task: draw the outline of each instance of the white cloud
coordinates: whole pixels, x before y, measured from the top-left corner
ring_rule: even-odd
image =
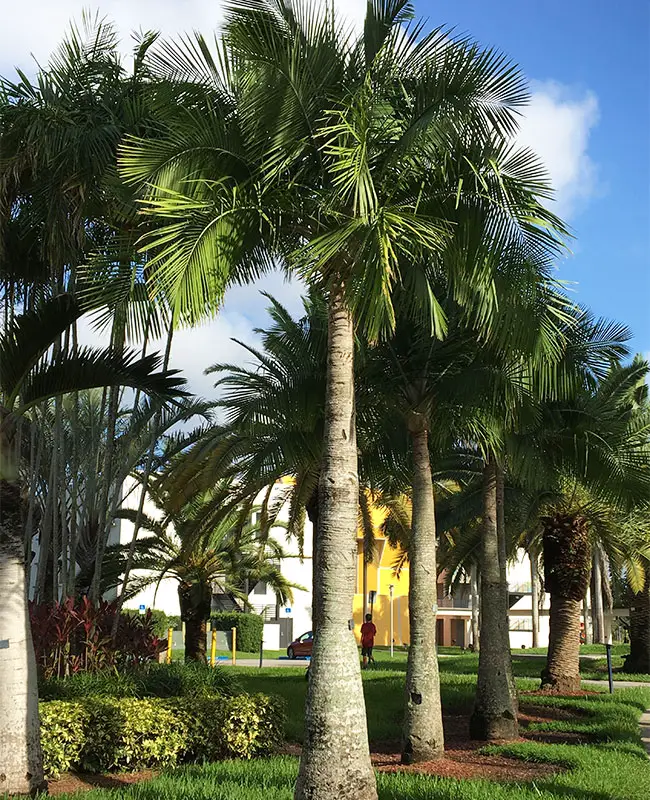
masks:
[[[174,333],[169,367],[181,370],[192,392],[207,399],[214,399],[217,394],[214,388],[215,375],[204,375],[205,369],[216,363],[254,364],[254,357],[232,339],[236,339],[252,346],[259,344],[259,338],[253,329],[266,327],[269,321],[266,311],[270,301],[260,292],[265,291],[283,304],[294,317],[299,316],[303,309],[301,298],[303,287],[298,281],[287,282],[280,273],[270,273],[252,285],[231,288],[228,293],[223,307],[217,317],[194,328],[180,329]],[[79,344],[103,347],[108,345],[109,337],[107,332],[98,333],[92,326],[89,318],[82,318],[79,327]],[[162,339],[150,342],[148,352],[164,352],[166,342]]]
[[[546,166],[556,193],[555,211],[562,217],[569,218],[582,209],[588,200],[599,191],[597,169],[588,152],[590,133],[599,120],[598,102],[594,93],[588,91],[577,95],[568,87],[555,81],[533,82],[531,101],[525,112],[517,139],[520,144],[527,146],[537,153]]]
[[[158,30],[167,37],[196,30],[206,34],[218,27],[223,18],[223,2],[215,0],[98,0],[24,0],[8,9],[10,0],[2,0],[2,23],[0,30],[0,73],[4,74],[15,65],[30,72],[33,66],[32,53],[39,63],[45,63],[50,53],[59,45],[72,20],[79,24],[84,9],[98,10],[100,15],[115,23],[122,38],[124,54],[129,54],[131,50],[130,33],[135,30]],[[351,24],[358,29],[362,23],[366,5],[365,0],[335,0],[338,11],[348,18]],[[321,0],[324,6],[330,0]]]

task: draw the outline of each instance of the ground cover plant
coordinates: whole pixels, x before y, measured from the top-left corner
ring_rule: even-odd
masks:
[[[156,697],[164,698],[189,696],[232,695],[240,690],[237,674],[197,663],[184,665],[177,662],[170,664],[151,663],[142,668],[125,671],[107,670],[96,673],[77,673],[64,679],[56,678],[43,678],[39,684],[39,693],[42,700],[65,700],[82,699],[89,696],[110,697],[131,697],[135,698]]]

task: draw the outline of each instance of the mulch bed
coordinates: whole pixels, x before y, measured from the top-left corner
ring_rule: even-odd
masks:
[[[110,789],[122,788],[128,785],[150,780],[160,773],[150,770],[144,770],[137,772],[131,772],[104,774],[65,773],[57,780],[48,782],[48,792],[51,796],[82,791],[86,791],[97,788]]]
[[[399,745],[393,741],[372,743],[371,760],[377,771],[389,773],[394,772],[417,773],[459,779],[480,778],[505,782],[525,782],[547,777],[563,769],[555,765],[527,762],[499,755],[488,755],[477,752],[486,744],[468,739],[468,716],[455,716],[445,715],[444,719],[445,741],[445,754],[442,759],[405,766],[400,764]],[[578,744],[588,741],[588,737],[574,732],[551,732],[526,730],[531,724],[559,720],[580,719],[580,713],[567,709],[543,707],[522,704],[519,719],[522,731],[521,741],[532,740],[537,742]],[[97,788],[117,788],[151,779],[158,774],[151,771],[105,775],[67,774],[49,784],[49,794],[54,795]],[[301,751],[300,745],[288,743],[281,750],[282,754],[299,756]],[[538,692],[528,692],[534,696]],[[581,693],[577,696],[594,693]]]

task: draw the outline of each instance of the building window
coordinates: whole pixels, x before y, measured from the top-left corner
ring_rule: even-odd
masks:
[[[267,591],[267,585],[265,581],[260,581],[254,586],[253,593],[257,595],[266,595]]]

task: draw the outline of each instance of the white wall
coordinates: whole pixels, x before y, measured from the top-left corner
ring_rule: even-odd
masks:
[[[289,617],[293,619],[293,637],[295,638],[312,629],[312,567],[313,527],[307,518],[305,523],[303,557],[299,558],[299,547],[295,539],[288,538],[285,529],[279,526],[272,529],[272,536],[281,544],[289,558],[282,559],[280,567],[283,575],[290,582],[303,588],[293,590],[293,601],[289,604],[280,607],[279,612],[280,617]],[[253,590],[249,595],[249,602],[256,607],[267,605],[275,607],[277,601],[274,593],[268,588],[266,595],[256,595]],[[286,501],[277,518],[279,522],[288,522],[289,505]],[[287,485],[278,485],[274,488],[273,499],[277,497],[287,490]],[[258,503],[262,502],[263,494],[258,495]],[[286,608],[292,609],[287,614]]]
[[[172,578],[165,578],[160,583],[157,589],[155,584],[149,586],[132,598],[125,602],[125,607],[129,609],[138,609],[141,604],[149,608],[161,610],[168,615],[180,616],[180,608],[177,589],[179,584]],[[111,544],[118,541],[122,544],[130,544],[133,535],[134,526],[131,521],[118,518],[110,538]],[[140,488],[134,480],[130,478],[124,483],[122,508],[137,509],[140,498]],[[143,510],[146,515],[154,519],[160,519],[162,515],[147,496]],[[131,573],[134,578],[138,576],[146,575],[148,571],[140,570],[135,570]],[[138,537],[144,537],[148,535],[146,530],[141,529]]]

